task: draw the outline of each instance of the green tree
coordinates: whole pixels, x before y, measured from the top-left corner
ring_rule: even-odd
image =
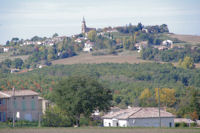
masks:
[[[95,30],[90,30],[92,31],[89,31],[88,35],[88,39],[90,39],[93,43],[96,39],[96,36],[97,34]]]
[[[58,33],[54,33],[52,37],[54,38],[55,37],[59,36]]]
[[[13,60],[15,61],[12,62],[12,65],[16,68],[22,69],[21,68],[24,62],[23,61],[21,58],[17,58]]]
[[[195,120],[196,118],[196,120],[200,118],[200,91],[198,89],[191,87],[189,87],[185,92],[185,93],[181,98],[180,103],[178,107],[178,116],[184,117],[188,117],[188,115],[191,119]]]
[[[67,117],[66,112],[62,111],[61,109],[56,106],[52,106],[54,107],[50,107],[45,113],[45,114],[42,119],[42,123],[44,126],[51,127],[67,127],[72,126],[72,122],[68,116]]]
[[[73,76],[66,79],[61,80],[57,85],[56,89],[53,92],[53,97],[55,101],[55,102],[62,110],[66,111],[68,116],[72,117],[72,119],[76,121],[76,125],[79,126],[80,116],[83,115],[88,118],[95,110],[104,111],[108,110],[111,104],[112,97],[111,92],[111,91],[105,88],[98,82],[94,79],[84,76]]]
[[[155,101],[152,96],[152,94],[149,89],[150,88],[145,88],[147,89],[144,89],[141,93],[139,97],[141,107],[142,106],[152,106],[155,102]]]
[[[10,67],[12,63],[13,62],[9,59],[5,59],[2,63],[6,65],[4,66],[7,66],[9,69]]]

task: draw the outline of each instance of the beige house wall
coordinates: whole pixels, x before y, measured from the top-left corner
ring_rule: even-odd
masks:
[[[18,120],[26,120],[35,121],[39,120],[39,114],[41,117],[42,113],[42,110],[40,106],[39,107],[38,96],[34,95],[36,96],[17,96],[10,98],[9,98],[8,102],[7,117],[12,119],[13,115],[14,112],[15,119]],[[34,108],[31,107],[33,106],[32,104],[34,103]],[[14,101],[16,104],[16,106],[14,106]],[[25,109],[24,107],[25,105]],[[20,117],[17,117],[18,116]]]

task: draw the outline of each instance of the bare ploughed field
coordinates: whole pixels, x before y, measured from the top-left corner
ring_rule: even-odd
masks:
[[[88,128],[26,128],[8,129],[0,129],[0,133],[200,133],[200,129],[168,129],[150,128],[99,128],[95,127],[91,128],[87,127]]]

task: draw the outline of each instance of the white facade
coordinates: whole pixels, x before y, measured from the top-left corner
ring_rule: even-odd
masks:
[[[4,52],[8,52],[9,50],[9,48],[8,47],[4,47],[3,50]]]
[[[169,40],[164,40],[162,43],[162,45],[169,46],[173,45],[173,41]]]
[[[134,119],[130,118],[132,119],[121,120],[115,119],[103,119],[103,123],[104,127],[159,127],[159,122],[160,122],[159,118],[138,118]],[[174,127],[174,118],[161,118],[161,126],[164,127]]]
[[[94,44],[91,42],[86,42],[84,46],[83,51],[88,52],[92,51],[93,47]]]

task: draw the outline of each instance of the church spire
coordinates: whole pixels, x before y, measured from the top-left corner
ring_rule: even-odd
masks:
[[[86,31],[86,27],[87,29],[85,19],[83,15],[82,26],[82,33],[85,33]]]
[[[83,15],[83,21],[81,21],[85,23],[85,19]]]

